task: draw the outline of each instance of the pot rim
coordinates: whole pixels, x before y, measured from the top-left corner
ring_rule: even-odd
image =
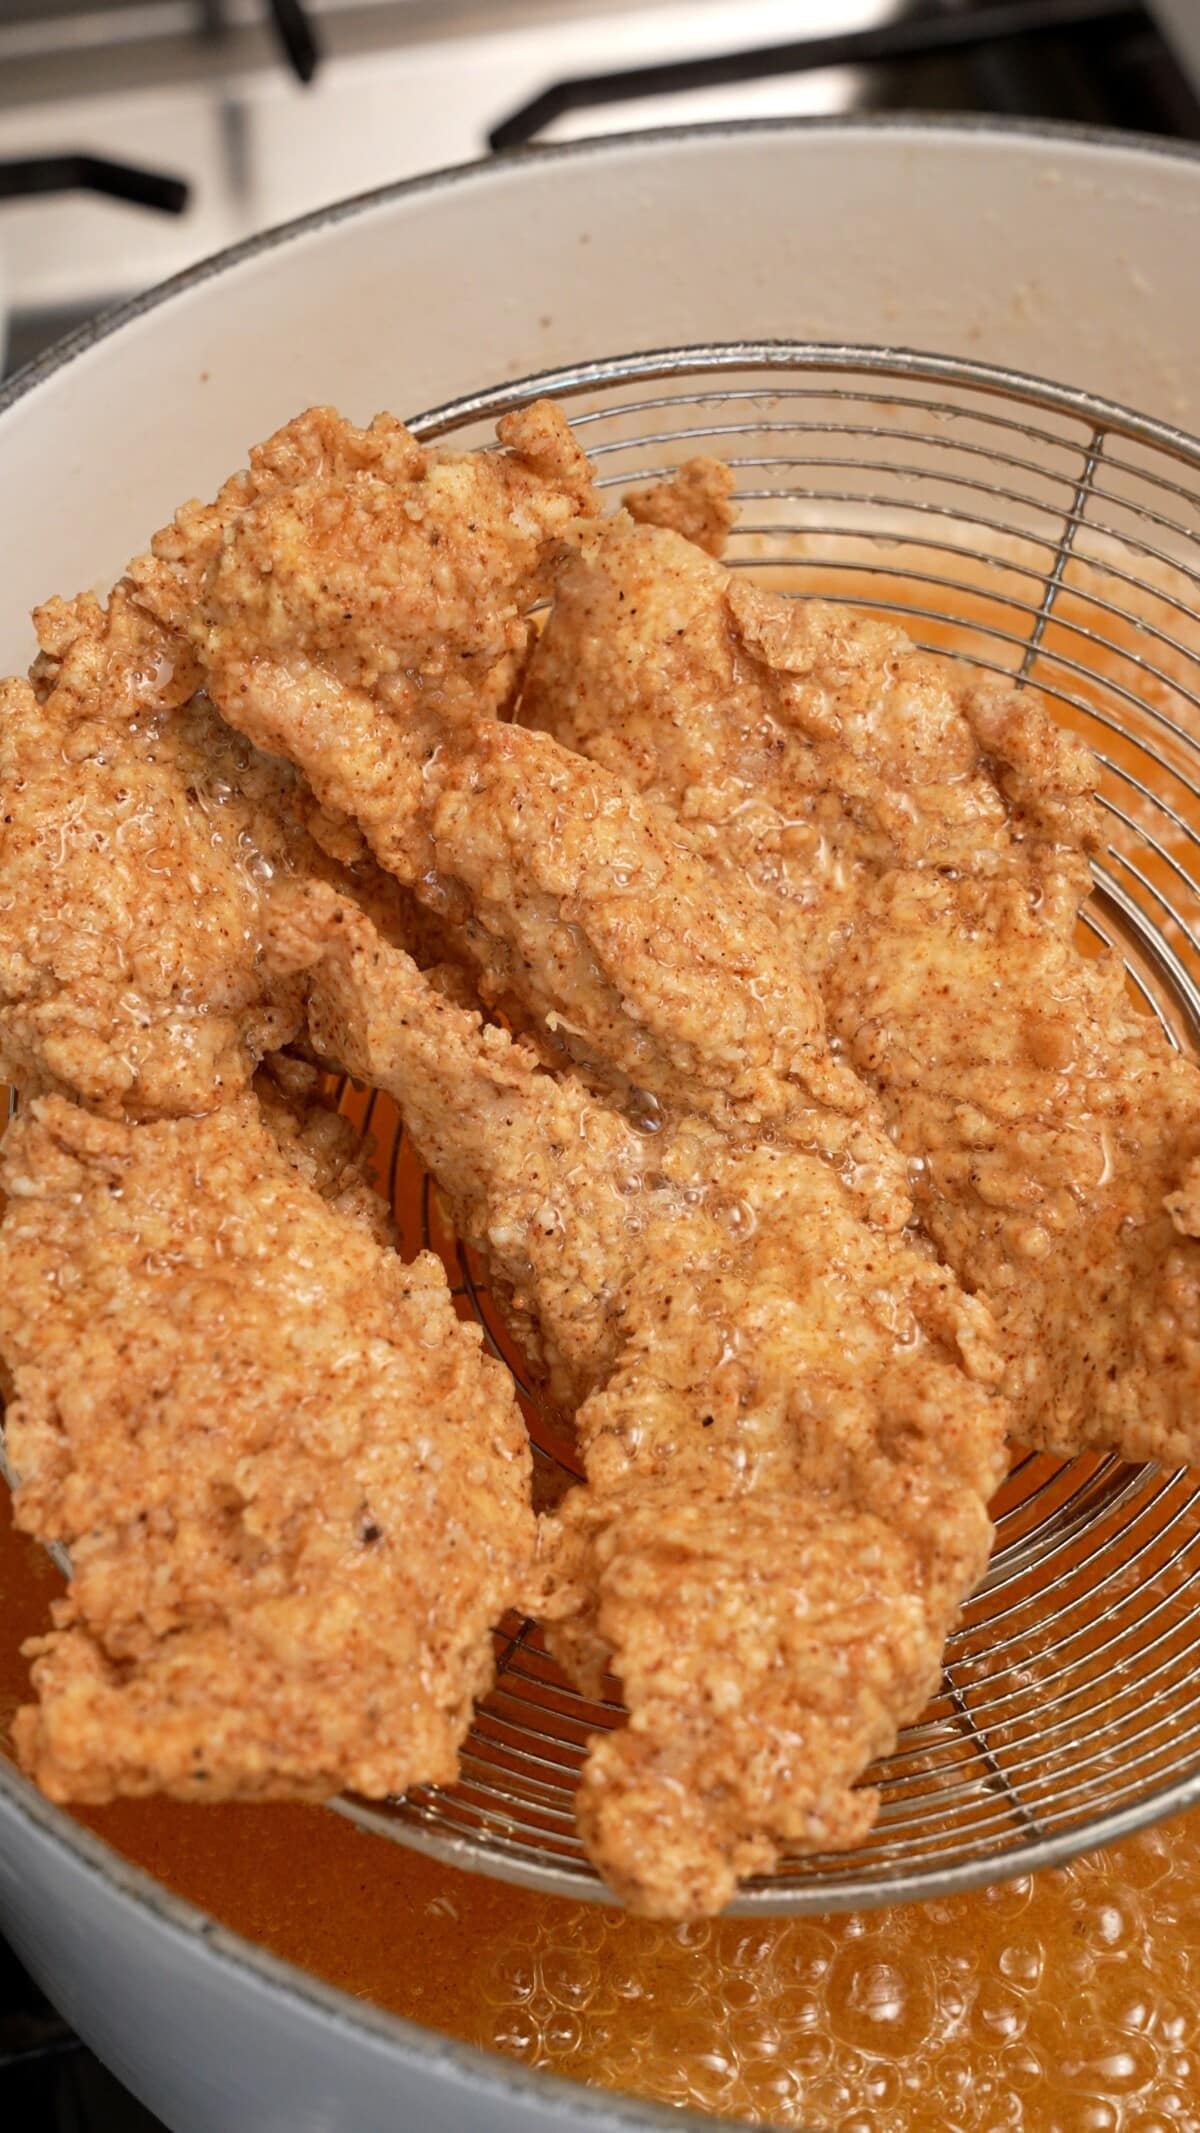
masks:
[[[734,120],[590,135],[574,140],[531,147],[443,167],[352,195],[282,222],[206,256],[133,297],[103,311],[26,363],[0,389],[0,417],[61,369],[128,324],[223,273],[296,240],[402,200],[499,179],[529,166],[549,167],[623,152],[644,145],[671,150],[677,143],[753,137],[821,135],[913,135],[969,142],[979,137],[1050,142],[1070,151],[1086,148],[1110,151],[1132,162],[1145,157],[1170,163],[1200,164],[1200,143],[1067,122],[981,114],[898,112]]]

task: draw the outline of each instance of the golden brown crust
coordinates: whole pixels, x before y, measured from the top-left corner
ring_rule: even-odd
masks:
[[[530,1364],[558,1408],[570,1415],[614,1357],[620,1335],[619,1286],[634,1230],[643,1173],[654,1163],[656,1140],[595,1100],[572,1076],[545,1073],[530,1048],[441,991],[407,956],[384,943],[361,913],[324,886],[281,887],[272,900],[269,947],[277,968],[308,975],[308,1025],[318,1053],[361,1080],[390,1091],[401,1103],[407,1131],[444,1195],[457,1230],[488,1262],[490,1283]]]
[[[175,571],[207,665],[218,665],[232,637],[239,658],[319,663],[348,685],[372,689],[385,680],[415,710],[432,695],[443,715],[483,699],[498,710],[511,699],[529,639],[528,610],[548,588],[552,540],[594,501],[588,465],[557,409],[541,403],[502,423],[508,450],[463,454],[422,450],[394,418],[381,415],[368,431],[356,431],[328,409],[309,410],[252,457],[251,496],[229,486],[213,509],[222,521],[219,544],[210,541],[207,524]],[[204,621],[199,627],[195,609],[203,586]]]
[[[0,1345],[16,1385],[5,1427],[20,1526],[70,1549],[73,1579],[53,1632],[31,1646],[37,1703],[18,1715],[14,1737],[22,1761],[52,1798],[94,1801],[161,1789],[186,1797],[324,1796],[348,1785],[373,1796],[455,1776],[457,1746],[491,1671],[490,1626],[510,1603],[532,1546],[527,1443],[504,1370],[481,1354],[478,1330],[458,1323],[439,1266],[427,1254],[409,1267],[381,1245],[363,1181],[320,1117],[294,1116],[279,1143],[248,1092],[207,1118],[137,1125],[101,1120],[54,1096],[33,1101],[7,1132],[0,1175],[11,1200],[0,1231]],[[287,1098],[275,1087],[269,1114],[279,1124]]]
[[[526,430],[545,434],[531,462],[495,454],[430,464],[376,508],[324,469],[230,517],[219,554],[204,571],[190,628],[212,696],[226,718],[264,750],[292,761],[333,819],[355,823],[377,859],[443,922],[455,926],[487,999],[516,998],[532,1015],[576,1039],[582,1065],[607,1067],[658,1098],[780,1115],[811,1100],[814,1118],[862,1111],[862,1089],[827,1053],[818,998],[793,954],[783,953],[761,898],[715,876],[670,812],[632,800],[620,784],[544,737],[507,726],[491,716],[512,692],[492,685],[508,658],[499,621],[484,630],[469,617],[521,611],[544,588],[557,537],[586,495],[566,427],[546,409],[528,409],[508,435],[534,452]],[[450,561],[446,594],[424,534],[429,521]],[[363,589],[359,603],[331,598],[343,578]],[[875,1135],[880,1176],[896,1165]]]
[[[0,1071],[23,1084],[68,1090],[106,1112],[150,1116],[208,1108],[245,1083],[262,1051],[285,1042],[300,1025],[296,1001],[255,967],[255,917],[262,881],[291,858],[303,831],[287,815],[291,773],[256,756],[200,699],[188,701],[197,679],[186,656],[176,669],[174,640],[138,613],[119,590],[106,611],[89,599],[40,611],[41,634],[54,653],[43,696],[18,680],[0,688],[0,789],[5,827],[0,857]]]
[[[897,628],[818,601],[786,601],[727,573],[675,535],[619,517],[583,539],[557,579],[556,602],[528,674],[520,715],[677,809],[701,852],[761,888],[822,994],[843,1054],[875,1089],[910,1172],[915,1207],[929,1234],[967,1286],[987,1296],[996,1314],[1019,1435],[1071,1453],[1089,1442],[1177,1464],[1200,1459],[1200,1255],[1187,1227],[1184,1171],[1196,1148],[1200,1075],[1126,999],[1119,970],[1075,949],[1075,916],[1091,885],[1087,854],[1102,841],[1093,760],[1077,740],[1054,725],[1038,697],[915,650]]]
[[[659,526],[673,531],[715,558],[722,554],[737,511],[732,499],[735,482],[733,471],[724,461],[700,455],[686,462],[668,478],[637,486],[623,493],[623,507],[637,523]]]
[[[276,895],[273,948],[289,970],[310,970],[309,1018],[318,1048],[397,1097],[420,1152],[446,1190],[461,1232],[486,1254],[492,1285],[560,1403],[581,1402],[575,1422],[588,1480],[543,1527],[525,1602],[551,1624],[552,1649],[592,1693],[607,1666],[619,1675],[631,1716],[627,1729],[591,1745],[580,1792],[580,1825],[595,1863],[632,1907],[658,1916],[704,1915],[727,1902],[738,1876],[769,1865],[784,1842],[800,1850],[856,1841],[870,1824],[875,1803],[852,1782],[935,1685],[944,1634],[988,1556],[987,1497],[1001,1475],[1005,1413],[988,1386],[998,1371],[988,1318],[912,1240],[869,1225],[834,1168],[817,1154],[680,1113],[648,1136],[568,1075],[549,1076],[525,1048],[445,999],[352,908],[319,888]]]
[[[909,1212],[900,1166],[860,1087],[828,1050],[813,986],[758,895],[718,872],[672,815],[547,738],[495,721],[500,650],[453,688],[429,641],[399,640],[386,598],[336,617],[323,588],[347,572],[389,585],[430,563],[396,540],[382,560],[365,555],[361,525],[315,481],[231,523],[190,627],[215,701],[256,744],[290,757],[334,816],[357,822],[377,859],[458,927],[487,993],[508,995],[570,1045],[610,1103],[567,1073],[551,1081],[528,1052],[437,993],[349,907],[315,888],[275,898],[271,950],[285,976],[311,967],[310,1028],[318,1050],[394,1093],[467,1234],[486,1251],[496,1290],[556,1401],[574,1404],[588,1480],[545,1534],[537,1584],[562,1654],[583,1674],[608,1658],[625,1680],[631,1727],[590,1762],[582,1795],[593,1856],[629,1900],[648,1911],[709,1911],[782,1843],[850,1839],[870,1813],[848,1790],[865,1761],[927,1693],[948,1622],[987,1557],[986,1494],[998,1476],[1004,1413],[984,1382],[994,1371],[987,1318],[902,1231]],[[849,1552],[869,1563],[849,1661],[818,1621],[805,1645],[788,1581],[803,1560],[817,1590]],[[714,1707],[705,1687],[723,1652],[746,1643],[748,1585],[760,1592],[760,1660],[733,1701]],[[667,1605],[686,1526],[710,1597],[690,1630]],[[655,1610],[679,1628],[679,1661],[669,1683],[645,1655]],[[666,1112],[650,1147],[619,1111],[650,1095]],[[804,1740],[792,1763],[771,1758],[769,1731],[789,1710]],[[826,1663],[837,1673],[836,1720],[812,1683]],[[466,556],[488,609],[491,563]],[[428,677],[415,691],[397,642]]]
[[[162,1117],[206,1111],[246,1086],[261,1056],[294,1038],[303,1021],[296,989],[267,976],[260,955],[261,897],[276,874],[327,875],[361,900],[390,932],[411,923],[403,893],[370,859],[359,837],[330,857],[333,830],[291,767],[264,757],[220,719],[199,689],[199,670],[184,639],[146,614],[124,580],[104,607],[91,597],[47,603],[36,616],[42,648],[36,687],[16,679],[0,685],[0,1073],[29,1089],[59,1090],[110,1116]]]

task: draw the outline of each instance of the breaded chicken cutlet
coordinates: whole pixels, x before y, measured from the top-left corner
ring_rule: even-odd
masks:
[[[49,602],[36,617],[42,651],[31,679],[0,686],[0,1072],[26,1089],[57,1089],[111,1115],[166,1117],[207,1110],[247,1083],[262,1055],[294,1038],[301,1024],[293,994],[266,976],[260,955],[259,906],[263,885],[280,873],[331,878],[409,940],[430,924],[374,864],[352,825],[324,812],[291,766],[258,753],[215,714],[186,631],[201,584],[224,568],[231,531],[256,510],[283,510],[320,475],[320,524],[365,524],[382,557],[371,595],[403,614],[405,673],[444,704],[478,686],[509,693],[530,628],[523,615],[545,589],[543,545],[589,498],[585,465],[560,418],[533,414],[515,427],[525,451],[443,457],[423,453],[393,417],[362,430],[319,408],[284,426],[209,506],[189,505],[131,566],[104,608],[94,598]],[[259,611],[287,613],[283,575],[259,586]],[[344,617],[352,592],[335,584],[330,566],[321,594]],[[395,567],[406,542],[420,567]]]
[[[288,973],[310,972],[309,1025],[318,1050],[397,1098],[420,1154],[447,1193],[459,1231],[485,1255],[494,1289],[560,1403],[572,1403],[586,1481],[543,1526],[527,1597],[566,1668],[593,1695],[607,1666],[621,1679],[629,1725],[590,1744],[576,1806],[590,1858],[631,1908],[656,1916],[700,1916],[721,1908],[743,1875],[768,1868],[785,1846],[801,1853],[855,1842],[870,1827],[878,1801],[853,1783],[936,1688],[945,1634],[985,1565],[992,1534],[985,1505],[1004,1468],[1005,1409],[988,1386],[998,1369],[987,1317],[911,1239],[866,1218],[831,1163],[778,1137],[724,1131],[702,1116],[682,1114],[647,1136],[568,1074],[548,1075],[525,1046],[446,998],[355,909],[322,888],[283,890],[274,898],[273,948]]]
[[[20,1760],[53,1799],[87,1801],[162,1791],[189,1798],[324,1797],[347,1787],[375,1796],[455,1777],[458,1745],[492,1673],[492,1629],[527,1578],[534,1538],[527,1439],[506,1372],[482,1352],[479,1330],[457,1320],[440,1265],[428,1253],[406,1266],[385,1240],[389,1218],[348,1153],[346,1124],[305,1105],[294,1087],[244,1091],[205,1117],[134,1124],[100,1118],[57,1096],[34,1098],[9,1127],[0,1150],[0,1183],[10,1199],[0,1230],[0,1345],[12,1389],[4,1429],[19,1526],[70,1551],[71,1583],[52,1632],[30,1645],[37,1702],[18,1714],[13,1734]]]
[[[6,683],[0,701],[0,1062],[25,1100],[4,1147],[12,1202],[0,1231],[0,1263],[14,1272],[0,1317],[0,1355],[14,1392],[6,1427],[21,1522],[71,1550],[72,1592],[34,1670],[40,1701],[18,1723],[21,1754],[56,1797],[93,1798],[153,1788],[222,1795],[392,1789],[452,1775],[473,1694],[490,1679],[489,1626],[505,1611],[532,1540],[527,1447],[510,1388],[456,1319],[433,1261],[406,1268],[381,1242],[386,1212],[343,1162],[336,1125],[280,1088],[305,1070],[285,1062],[249,1093],[262,1054],[301,1035],[301,993],[262,958],[262,895],[272,879],[331,880],[390,933],[421,937],[428,924],[345,821],[325,813],[292,767],[260,755],[215,713],[182,625],[236,518],[320,468],[325,508],[412,543],[430,565],[423,616],[413,580],[374,592],[405,607],[409,672],[447,704],[481,673],[515,675],[541,579],[543,541],[588,500],[585,464],[552,412],[515,425],[523,449],[475,456],[426,455],[390,416],[363,431],[317,409],[278,432],[210,506],[190,505],[131,567],[108,601],[51,602],[37,616],[42,650],[30,681]],[[442,531],[456,535],[463,590],[452,600],[453,555]]]
[[[51,603],[36,617],[43,651],[34,680],[0,684],[0,1074],[27,1090],[57,1090],[109,1115],[150,1118],[199,1113],[245,1087],[263,1053],[291,1040],[301,1027],[296,997],[266,977],[258,957],[257,912],[262,885],[275,872],[317,860],[295,802],[295,774],[259,755],[221,722],[203,697],[189,651],[138,611],[120,587],[104,609],[94,599]]]
[[[325,809],[360,833],[378,863],[444,924],[475,967],[485,998],[515,996],[538,1021],[559,1029],[599,1065],[652,1095],[727,1111],[740,1105],[779,1111],[805,1098],[855,1114],[863,1108],[862,1088],[827,1055],[817,997],[793,959],[780,959],[768,913],[755,893],[740,899],[708,863],[696,859],[668,810],[642,804],[571,751],[501,721],[516,688],[506,633],[497,625],[466,666],[448,659],[431,623],[413,628],[429,604],[428,580],[451,550],[452,610],[476,566],[483,612],[495,604],[490,550],[473,567],[468,529],[442,510],[431,533],[404,518],[391,546],[391,521],[359,503],[345,509],[347,479],[324,463],[229,520],[217,558],[200,578],[187,633],[214,705],[248,741],[297,770]],[[530,423],[546,464],[552,445],[582,500],[589,495],[562,419],[536,408],[500,427],[516,441]],[[390,587],[390,594],[340,606],[327,592],[341,582]],[[566,512],[545,512],[540,553],[549,553]]]
[[[1176,1465],[1200,1460],[1200,1073],[1129,1000],[1118,962],[1085,957],[1075,945],[1076,920],[1092,885],[1087,855],[1102,843],[1096,765],[1079,741],[1054,725],[1037,695],[916,650],[898,628],[825,602],[782,599],[729,572],[674,530],[663,494],[649,505],[586,532],[556,578],[555,604],[532,661],[519,713],[647,796],[670,804],[711,863],[759,886],[825,1002],[832,1037],[874,1092],[909,1167],[916,1214],[950,1266],[996,1313],[1017,1437],[1070,1455],[1091,1444]],[[687,532],[704,531],[704,480],[693,471],[681,494]],[[711,484],[710,535],[724,508],[726,484]]]

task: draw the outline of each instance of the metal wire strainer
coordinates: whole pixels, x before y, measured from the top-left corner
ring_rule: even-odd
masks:
[[[1034,682],[1100,757],[1111,837],[1083,929],[1122,956],[1132,989],[1177,1046],[1200,1049],[1200,442],[1074,391],[962,361],[862,348],[731,344],[614,359],[505,385],[419,417],[416,434],[467,446],[491,438],[497,416],[544,393],[563,400],[606,490],[660,474],[701,450],[726,458],[736,470],[740,516],[727,559],[796,598],[822,592],[898,618],[918,642]],[[1093,1455],[1068,1465],[1040,1454],[1018,1459],[997,1503],[998,1540],[989,1572],[949,1642],[940,1693],[869,1780],[882,1788],[883,1807],[872,1838],[855,1854],[784,1861],[772,1876],[747,1884],[734,1909],[763,1913],[826,1911],[938,1894],[1050,1864],[1200,1800],[1200,1479]],[[382,1807],[346,1798],[338,1806],[360,1824],[463,1866],[575,1898],[605,1896],[576,1838],[571,1800],[587,1736],[620,1720],[618,1684],[597,1704],[575,1693],[547,1656],[537,1628],[514,1620],[497,1632],[497,1685],[477,1711],[454,1788],[423,1788]],[[444,1227],[391,1104],[344,1089],[342,1103],[371,1136],[410,1245],[430,1242],[443,1253],[461,1310],[476,1313],[497,1351],[515,1364],[477,1268]],[[574,1466],[570,1447],[529,1409],[540,1483],[549,1500]]]

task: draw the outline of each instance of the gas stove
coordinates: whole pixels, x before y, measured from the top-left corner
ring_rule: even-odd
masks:
[[[258,230],[358,191],[533,140],[697,120],[901,109],[1008,113],[1200,138],[1200,9],[1194,0],[8,0],[0,10],[0,313],[7,311],[9,367],[84,317]]]
[[[517,153],[528,141],[699,120],[905,109],[1063,119],[1200,141],[1200,5],[1191,0],[670,0],[6,0],[0,11],[0,322],[10,370],[74,324],[221,247],[336,198],[490,152]],[[153,2133],[157,2122],[93,2059],[0,1943],[0,2122],[44,2133]]]

